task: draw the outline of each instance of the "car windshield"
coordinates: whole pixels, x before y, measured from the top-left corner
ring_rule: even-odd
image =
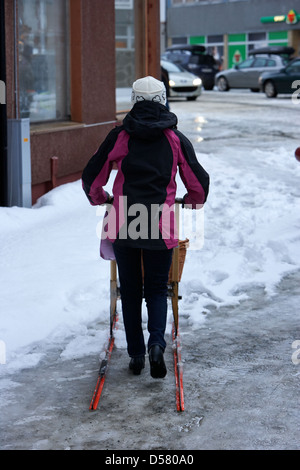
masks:
[[[162,58],[166,59],[174,63],[178,63],[186,65],[189,63],[191,64],[198,65],[214,66],[216,62],[214,58],[209,54],[204,53],[201,51],[192,51],[184,49],[179,49],[177,50],[175,49],[171,51],[166,51],[166,53],[162,55]]]
[[[176,51],[176,50],[171,52],[167,51],[162,57],[167,60],[177,64],[187,64],[191,55],[189,51]]]
[[[215,61],[212,56],[203,54],[193,54],[191,58],[190,63],[191,63],[199,65],[208,65],[213,66]]]
[[[298,73],[300,78],[300,60],[298,61],[296,61],[289,65],[286,69],[287,72],[293,74]]]
[[[170,62],[162,61],[161,60],[161,65],[167,72],[171,72],[176,73],[186,71],[181,66]]]

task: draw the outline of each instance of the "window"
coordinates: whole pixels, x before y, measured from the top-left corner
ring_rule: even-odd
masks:
[[[250,33],[248,34],[248,38],[249,42],[264,41],[266,41],[266,33],[264,32],[256,32],[254,33]]]
[[[115,9],[129,9],[129,10],[133,9],[133,0],[115,0]]]
[[[292,74],[299,74],[299,79],[300,77],[300,61],[296,61],[292,64],[286,69],[287,73]]]
[[[208,36],[207,37],[207,43],[210,44],[219,43],[223,43],[223,35],[210,35]]]
[[[254,62],[253,67],[258,67],[256,68],[263,67],[267,66],[267,60],[263,58],[256,58]]]
[[[255,59],[251,58],[246,60],[240,64],[238,65],[239,69],[247,68],[251,67],[254,61],[254,60]]]
[[[177,45],[186,44],[188,43],[188,39],[185,35],[184,37],[180,37],[172,38],[172,45]]]
[[[116,47],[117,49],[121,49],[134,50],[134,25],[128,24],[116,24]]]
[[[69,0],[19,0],[18,6],[19,24],[19,100],[21,117],[29,117],[32,123],[53,120],[66,120],[70,114],[69,95],[69,58],[68,27],[67,23],[68,15],[67,6]]]

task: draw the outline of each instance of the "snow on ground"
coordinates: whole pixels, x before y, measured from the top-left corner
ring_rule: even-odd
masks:
[[[81,181],[58,187],[42,197],[32,209],[16,208],[0,208],[0,257],[1,271],[0,294],[1,301],[0,324],[0,344],[6,348],[6,366],[0,365],[0,374],[13,372],[23,367],[35,366],[42,356],[34,351],[34,342],[55,342],[69,338],[66,348],[60,353],[62,358],[78,357],[92,353],[98,354],[106,341],[109,317],[109,262],[100,259],[98,234],[105,209],[90,206],[81,188]],[[204,210],[204,246],[199,251],[192,248],[188,251],[181,288],[184,294],[181,306],[182,320],[198,328],[205,322],[205,314],[211,306],[233,305],[246,298],[252,286],[262,286],[268,295],[272,295],[275,287],[285,274],[300,268],[300,229],[299,188],[289,182],[300,179],[300,164],[294,159],[290,148],[281,147],[277,150],[254,148],[248,152],[247,161],[242,153],[236,152],[232,157],[232,149],[222,149],[222,158],[204,153],[197,153],[200,162],[212,176],[210,194]],[[122,327],[117,335],[117,341],[126,347]],[[178,180],[178,194],[183,195],[185,190]],[[113,174],[106,188],[111,192]],[[189,224],[184,236],[189,236]],[[231,159],[232,165],[223,165]]]
[[[295,159],[291,161],[291,154],[281,147],[274,158],[274,151],[262,151],[254,148],[248,157],[256,171],[245,171],[245,166],[230,166],[227,173],[224,160],[230,161],[230,156],[223,152],[222,162],[217,159],[213,161],[211,188],[204,219],[205,228],[204,247],[200,252],[189,251],[183,285],[187,291],[184,296],[188,303],[186,307],[195,323],[202,322],[198,311],[204,311],[210,306],[233,305],[246,298],[251,287],[262,286],[268,295],[272,295],[276,286],[285,274],[300,268],[300,228],[299,191],[282,178],[280,186],[270,175],[273,170],[263,171],[257,168],[257,163],[277,171],[292,174],[296,172],[300,175],[300,166]],[[212,157],[198,153],[198,158],[209,171]],[[189,304],[191,298],[187,295],[191,290],[194,294],[192,308]]]
[[[31,360],[33,366],[40,358],[32,354],[17,354],[20,347],[28,346],[33,342],[43,340],[51,335],[55,338],[63,338],[72,334],[82,339],[80,349],[75,344],[73,353],[77,354],[79,349],[88,350],[90,346],[87,342],[87,325],[96,319],[104,319],[106,312],[104,299],[108,298],[109,286],[107,278],[109,265],[98,260],[99,242],[96,233],[96,227],[99,220],[96,209],[89,205],[79,181],[55,189],[40,199],[33,209],[13,208],[0,208],[1,228],[1,318],[0,337],[6,344],[7,369],[25,365]],[[104,342],[105,334],[99,329],[95,343],[99,352],[99,341]]]

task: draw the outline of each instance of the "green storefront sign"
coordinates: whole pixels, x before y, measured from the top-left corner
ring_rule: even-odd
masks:
[[[279,15],[264,17],[261,18],[261,22],[264,23],[280,23],[285,22],[288,24],[297,24],[300,20],[300,15],[294,10],[290,10],[287,15]]]

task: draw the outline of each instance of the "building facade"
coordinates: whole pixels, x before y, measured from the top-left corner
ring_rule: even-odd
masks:
[[[229,68],[242,61],[248,56],[249,51],[255,48],[273,45],[292,46],[295,50],[295,55],[300,55],[300,0],[293,0],[289,3],[284,0],[270,0],[266,1],[256,0],[168,0],[167,23],[167,29],[168,45],[175,44],[203,44],[222,64],[223,68]]]
[[[85,165],[112,127],[117,124],[116,101],[117,70],[116,51],[122,44],[122,29],[116,27],[116,11],[122,23],[127,23],[126,38],[131,38],[130,23],[135,34],[135,43],[125,43],[132,56],[130,61],[134,63],[129,80],[148,73],[160,78],[159,57],[160,53],[159,20],[159,0],[0,0],[0,29],[1,35],[0,56],[1,128],[0,151],[1,175],[1,205],[22,205],[22,200],[16,202],[14,186],[19,186],[20,182],[14,180],[23,173],[23,183],[30,191],[30,205],[55,186],[79,179]],[[131,15],[128,23],[128,11]]]

